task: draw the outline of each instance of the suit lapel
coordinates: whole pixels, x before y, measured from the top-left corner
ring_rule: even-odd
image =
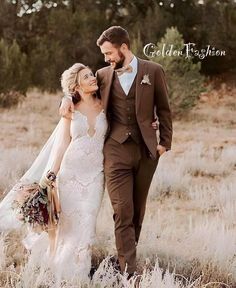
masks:
[[[105,84],[104,89],[105,90],[101,91],[102,100],[103,102],[104,112],[107,113],[108,104],[110,93],[111,86],[113,78],[114,70],[112,67],[110,67],[107,70],[104,81]]]
[[[139,58],[137,58],[138,60],[138,64],[136,80],[136,115],[137,115],[140,108],[141,99],[143,91],[143,86],[141,83],[142,80],[145,73],[145,61]],[[103,91],[101,91],[102,100],[105,113],[107,113],[108,104],[113,77],[114,73],[114,69],[111,67],[108,68],[110,69],[107,69],[104,81],[106,84],[104,87]]]
[[[141,83],[142,80],[144,75],[145,69],[145,62],[141,60],[143,59],[137,58],[138,60],[137,76],[136,81],[136,115],[138,115],[138,112],[140,108],[141,99],[143,91],[143,85]]]

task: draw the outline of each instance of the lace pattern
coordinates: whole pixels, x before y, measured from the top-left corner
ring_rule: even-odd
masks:
[[[75,110],[71,124],[71,129],[70,131],[72,140],[63,158],[57,182],[62,211],[59,228],[58,245],[55,260],[56,266],[60,266],[65,267],[64,262],[69,269],[62,269],[60,277],[68,278],[72,275],[77,275],[82,278],[89,274],[91,262],[91,255],[90,246],[94,243],[95,239],[96,220],[101,203],[104,189],[103,156],[103,148],[107,125],[105,114],[102,110],[96,118],[94,133],[91,137],[88,133],[89,128],[86,116]]]

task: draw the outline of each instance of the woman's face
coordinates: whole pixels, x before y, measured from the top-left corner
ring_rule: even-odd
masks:
[[[79,92],[88,93],[92,93],[97,91],[98,89],[97,81],[96,78],[93,73],[89,68],[86,68],[82,70],[78,73],[78,79],[77,77],[78,85],[76,88]]]

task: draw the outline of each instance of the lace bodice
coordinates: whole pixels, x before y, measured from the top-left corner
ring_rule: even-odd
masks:
[[[87,116],[86,116],[79,111],[80,110],[75,110],[71,124],[71,129],[70,134],[71,132],[72,141],[76,139],[78,139],[82,137],[86,137],[92,139],[96,139],[96,141],[103,141],[104,138],[106,133],[107,128],[106,117],[103,110],[96,116],[95,124],[94,128],[95,132],[92,136],[87,133],[90,129],[88,122]]]
[[[107,128],[107,124],[106,117],[103,111],[102,111],[97,115],[94,128],[95,132],[91,137],[88,133],[89,127],[87,117],[80,112],[75,110],[71,123],[71,127],[70,131],[72,139],[70,144],[64,156],[59,174],[63,174],[67,176],[60,180],[67,179],[64,181],[78,182],[82,185],[87,185],[92,182],[95,177],[103,170],[103,147]]]

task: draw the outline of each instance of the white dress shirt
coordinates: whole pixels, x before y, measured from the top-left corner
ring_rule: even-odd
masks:
[[[134,56],[132,60],[129,64],[132,67],[133,71],[131,72],[124,72],[122,75],[118,76],[121,86],[127,96],[132,85],[137,73],[138,61],[136,57]]]

